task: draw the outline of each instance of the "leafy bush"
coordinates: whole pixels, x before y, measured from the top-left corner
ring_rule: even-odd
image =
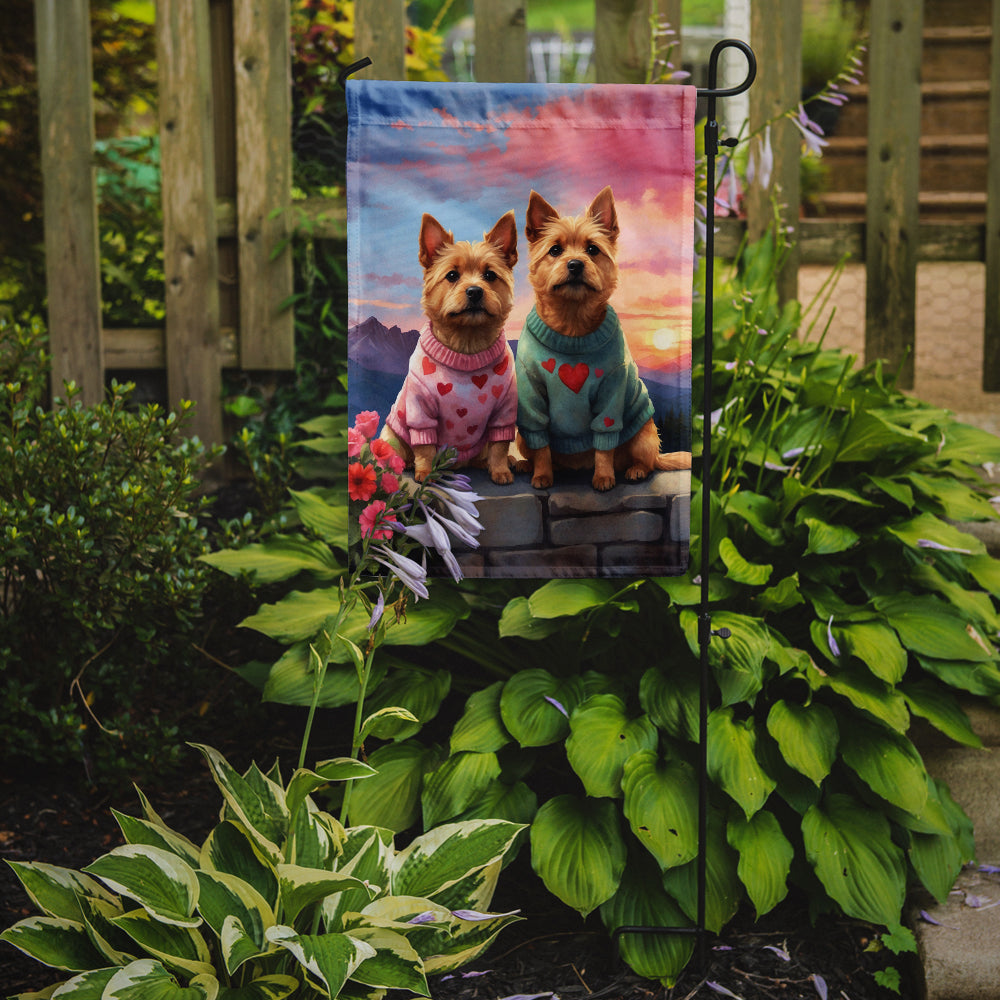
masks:
[[[187,641],[196,626],[208,574],[197,559],[207,548],[206,533],[197,520],[206,502],[194,499],[199,475],[209,456],[202,444],[184,433],[189,405],[166,415],[156,405],[129,409],[130,386],[113,385],[104,403],[83,407],[74,386],[50,409],[43,408],[46,359],[40,351],[41,326],[0,323],[0,357],[3,383],[0,401],[0,581],[0,667],[4,674],[0,734],[6,759],[61,764],[80,759],[105,775],[151,755],[175,753],[176,731],[156,714],[150,682],[179,675],[191,662]],[[149,697],[141,718],[133,714],[140,691]]]
[[[42,915],[25,919],[4,931],[0,938],[55,969],[77,974],[59,987],[59,995],[87,997],[187,996],[225,1000],[296,997],[382,997],[389,988],[429,996],[426,974],[450,971],[474,959],[517,914],[487,912],[504,857],[522,828],[502,821],[448,824],[398,850],[389,831],[360,825],[348,829],[315,805],[310,795],[331,782],[369,778],[373,769],[351,758],[338,758],[296,771],[285,786],[276,767],[264,774],[255,764],[241,776],[217,751],[201,746],[225,803],[221,818],[200,847],[165,824],[142,795],[143,819],[114,813],[127,841],[79,872],[46,864],[15,862],[10,864]]]
[[[975,466],[1000,459],[1000,440],[898,392],[877,362],[857,369],[852,359],[809,339],[799,304],[778,307],[773,278],[783,250],[767,239],[749,247],[715,291],[713,466],[693,497],[692,561],[699,568],[702,544],[709,544],[712,625],[732,632],[709,647],[707,926],[717,932],[745,902],[763,915],[796,887],[807,892],[815,912],[833,909],[887,927],[903,941],[900,914],[907,885],[916,881],[943,899],[973,851],[970,823],[944,786],[929,777],[908,733],[913,717],[922,717],[961,745],[979,745],[957,696],[999,696],[1000,562],[952,522],[994,518]],[[447,753],[417,738],[420,725],[403,726],[367,757],[379,773],[353,793],[352,816],[395,829],[489,816],[531,823],[532,863],[552,893],[583,914],[598,910],[608,929],[637,924],[690,925],[696,918],[700,580],[689,576],[628,582],[553,580],[541,586],[504,582],[453,587],[442,583],[396,632],[400,657],[370,689],[370,700],[404,707],[426,725],[451,687],[473,691],[447,739]],[[671,982],[691,955],[690,937],[625,936],[622,953],[638,973]],[[291,644],[285,657],[262,675],[266,697],[293,702],[309,681],[305,662]],[[248,623],[293,644],[292,611],[309,612],[305,599],[263,608]],[[328,674],[327,703],[350,703],[353,669],[346,663]],[[404,647],[434,640],[422,667]],[[710,503],[711,538],[700,538],[701,506]],[[696,355],[694,399],[705,373]]]

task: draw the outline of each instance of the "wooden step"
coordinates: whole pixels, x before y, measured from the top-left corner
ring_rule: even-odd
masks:
[[[985,216],[986,193],[974,192],[919,192],[919,213],[922,220],[943,220],[982,223]],[[824,216],[834,218],[864,220],[866,216],[867,197],[863,191],[850,192],[829,192],[814,198]]]
[[[987,25],[991,23],[991,0],[923,0],[924,4],[923,20],[925,28],[951,25],[959,22],[965,25]]]
[[[990,25],[976,25],[968,27],[944,26],[925,28],[923,35],[923,52],[921,66],[921,78],[926,83],[962,80],[988,80],[990,75],[990,51],[992,32]]]

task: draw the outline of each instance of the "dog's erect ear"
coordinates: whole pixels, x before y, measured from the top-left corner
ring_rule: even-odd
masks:
[[[422,221],[419,239],[419,261],[425,269],[430,267],[433,263],[435,256],[441,248],[454,242],[452,233],[444,229],[431,215],[424,213],[422,217]]]
[[[490,232],[484,234],[484,240],[496,246],[500,251],[509,267],[513,268],[518,258],[516,247],[517,237],[516,220],[514,211],[508,211],[496,224]]]
[[[558,217],[558,212],[543,198],[532,189],[530,195],[526,218],[525,234],[530,245],[540,238],[542,230],[549,221]]]
[[[606,231],[613,243],[617,238],[619,233],[617,218],[612,190],[610,186],[606,186],[596,197],[589,207],[588,214],[596,220]]]

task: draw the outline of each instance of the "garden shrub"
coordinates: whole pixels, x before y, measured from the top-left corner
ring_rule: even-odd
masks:
[[[368,742],[368,759],[380,772],[355,790],[351,815],[394,829],[486,817],[531,823],[531,861],[550,891],[584,915],[597,910],[609,929],[636,924],[692,925],[696,917],[700,569],[702,544],[709,544],[711,625],[732,631],[709,647],[707,927],[716,932],[745,904],[763,915],[795,888],[806,893],[814,913],[832,910],[888,928],[905,944],[900,912],[908,886],[918,883],[942,900],[974,850],[970,821],[942,784],[929,777],[910,737],[911,722],[918,716],[961,745],[979,746],[959,698],[999,696],[1000,562],[953,522],[995,518],[976,466],[1000,460],[1000,440],[898,391],[878,362],[863,366],[814,337],[798,303],[779,305],[773,280],[784,250],[769,237],[747,248],[715,290],[711,470],[694,470],[690,573],[660,580],[440,583],[396,632],[394,654],[369,689],[369,703],[402,706],[419,720]],[[307,656],[311,592],[329,586],[296,551],[297,534],[289,530],[244,552],[245,566],[286,582],[287,596],[244,622],[290,647],[277,664],[247,670],[272,700],[304,704],[312,694]],[[690,936],[624,936],[621,952],[638,973],[673,982],[692,952]],[[353,669],[346,661],[327,673],[324,704],[350,704]],[[470,694],[449,734],[427,726],[451,691]],[[332,420],[313,425],[316,452],[337,455],[347,428]],[[344,524],[346,500],[326,489],[310,496],[329,509],[317,523]],[[693,376],[695,401],[705,374],[696,337]],[[701,504],[711,504],[711,538],[701,538]],[[326,539],[335,554],[345,547],[332,533]]]
[[[46,366],[40,323],[0,323],[0,449],[4,457],[0,465],[0,667],[3,675],[0,738],[6,760],[62,764],[83,759],[92,775],[109,775],[143,759],[148,767],[176,752],[176,734],[166,713],[158,714],[156,684],[167,685],[190,665],[189,638],[197,624],[208,575],[197,557],[207,550],[206,531],[197,520],[206,503],[195,499],[199,475],[212,453],[185,433],[189,405],[167,415],[158,406],[130,407],[131,386],[113,384],[104,403],[84,407],[73,384],[66,385],[66,398],[44,409]]]

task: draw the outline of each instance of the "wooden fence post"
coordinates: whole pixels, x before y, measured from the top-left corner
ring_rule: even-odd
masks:
[[[651,40],[650,18],[655,0],[595,0],[594,58],[597,83],[644,83],[647,78]]]
[[[797,106],[801,99],[801,62],[802,6],[799,0],[759,0],[751,6],[751,39],[759,69],[755,84],[749,91],[750,128],[751,134],[772,119]],[[795,299],[798,293],[798,271],[800,262],[799,231],[801,133],[790,120],[779,118],[771,127],[774,166],[767,188],[761,187],[759,175],[747,194],[748,235],[752,241],[762,237],[775,218],[773,203],[778,202],[780,225],[794,229],[792,245],[777,279],[779,298],[783,301]]]
[[[919,182],[923,0],[871,0],[870,19],[868,152],[867,156],[866,265],[867,270],[865,360],[885,359],[894,369],[900,368],[900,388],[912,388],[915,368],[916,274],[919,216]]]
[[[1000,0],[992,0],[992,34],[990,64],[991,68],[989,117],[986,235],[985,244],[986,276],[984,344],[983,355],[983,390],[989,392],[1000,391]]]
[[[237,218],[240,300],[239,323],[240,364],[243,369],[293,369],[295,364],[293,312],[282,305],[293,292],[293,267],[290,238],[290,218],[292,159],[289,123],[291,115],[290,8],[287,0],[258,0],[254,2],[237,2],[233,9],[234,62],[236,90]],[[275,256],[275,248],[284,242],[286,246]]]
[[[355,5],[355,57],[359,59],[366,56],[372,59],[373,65],[361,71],[366,77],[385,80],[405,80],[405,31],[406,25],[405,0],[363,0]]]
[[[94,157],[93,86],[89,0],[35,0],[41,151],[44,186],[44,221],[48,308],[49,347],[52,357],[51,386],[53,395],[63,395],[63,381],[75,381],[80,388],[80,400],[88,406],[102,401],[104,393],[104,374],[101,329],[100,266]]]
[[[474,6],[475,34],[475,51],[474,74],[477,82],[524,82],[527,77],[527,40],[524,0],[475,0]]]
[[[158,0],[156,25],[159,84],[162,190],[164,225],[164,265],[166,281],[166,348],[168,400],[172,405],[183,399],[198,402],[191,430],[205,442],[220,443],[223,438],[220,379],[218,266],[209,17],[207,0]]]

